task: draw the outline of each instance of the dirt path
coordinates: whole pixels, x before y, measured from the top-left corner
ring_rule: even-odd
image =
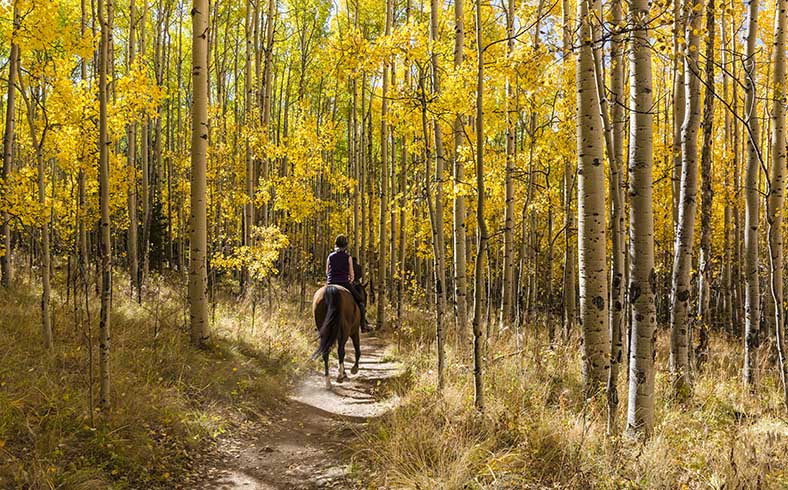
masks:
[[[397,376],[401,367],[384,359],[384,343],[375,337],[364,337],[362,341],[362,354],[359,373],[341,384],[336,383],[336,359],[332,356],[331,374],[333,386],[331,392],[325,389],[323,376],[315,371],[306,377],[295,390],[282,410],[271,420],[245,424],[229,438],[223,440],[219,447],[221,464],[217,464],[208,480],[201,488],[221,490],[250,489],[268,490],[291,489],[307,490],[325,488],[354,489],[362,486],[349,478],[350,456],[347,444],[366,423],[369,418],[380,416],[398,404],[397,397],[386,397],[384,387],[385,381]],[[348,342],[349,351],[346,361],[348,372],[353,360],[352,345]]]

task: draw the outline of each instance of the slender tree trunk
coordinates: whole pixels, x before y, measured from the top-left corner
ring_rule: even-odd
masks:
[[[108,134],[107,122],[107,73],[112,41],[112,26],[111,22],[113,5],[113,0],[98,0],[98,17],[101,28],[101,34],[99,60],[99,176],[100,227],[101,277],[101,301],[99,330],[100,378],[99,406],[107,412],[110,407],[110,324],[111,294],[111,243],[109,201],[109,151],[112,144]],[[104,10],[106,4],[106,16]]]
[[[136,149],[137,125],[135,121],[127,126],[127,168],[129,187],[127,197],[129,218],[128,241],[128,250],[130,281],[130,292],[133,297],[136,290],[138,299],[141,303],[140,280],[138,254],[138,221],[137,210]],[[128,55],[128,64],[129,70],[133,69],[136,55],[136,33],[137,25],[135,0],[130,0]]]
[[[474,406],[478,412],[483,412],[484,408],[483,379],[483,357],[482,308],[484,300],[484,255],[487,251],[488,234],[484,214],[485,197],[484,168],[484,132],[483,113],[484,73],[484,47],[482,43],[481,1],[477,1],[475,8],[475,22],[477,58],[476,115],[475,120],[476,128],[476,155],[475,168],[477,191],[477,207],[476,211],[477,225],[477,245],[474,275],[475,279],[474,298],[473,333]]]
[[[745,348],[743,378],[745,386],[754,388],[757,380],[757,349],[759,345],[760,302],[758,231],[759,227],[760,201],[758,182],[760,163],[760,151],[759,146],[760,136],[758,116],[756,112],[756,87],[755,83],[756,69],[755,60],[757,45],[758,0],[749,0],[749,21],[745,59],[745,77],[744,84],[745,94],[744,125],[747,132],[747,160],[745,190],[745,223],[744,230],[745,264]]]
[[[189,272],[189,290],[191,338],[194,344],[199,347],[204,347],[210,340],[208,317],[207,290],[207,219],[206,182],[208,138],[208,113],[207,108],[208,86],[208,45],[209,19],[208,0],[193,0],[192,19],[193,34],[192,63],[193,102],[192,106],[191,179],[190,251]]]
[[[656,314],[655,305],[656,276],[654,268],[654,220],[652,202],[652,90],[651,55],[647,28],[650,17],[649,0],[629,0],[629,27],[631,31],[630,70],[630,143],[629,171],[630,221],[629,301],[632,308],[631,319],[632,329],[629,359],[629,390],[627,431],[631,434],[649,435],[653,430],[654,418],[654,398]]]
[[[445,364],[445,336],[443,319],[446,308],[446,300],[445,289],[446,281],[445,258],[444,217],[444,196],[443,189],[444,167],[444,152],[441,126],[438,118],[433,118],[432,122],[435,147],[435,171],[433,182],[435,195],[434,199],[433,232],[433,250],[435,262],[436,337],[438,356],[438,389],[442,389],[444,384]],[[434,49],[431,53],[431,65],[432,97],[437,97],[441,93],[437,52]],[[438,26],[439,0],[431,0],[430,19],[430,39],[432,43],[438,43]],[[428,190],[430,196],[433,190]]]
[[[611,296],[610,313],[611,353],[611,362],[607,388],[609,409],[608,420],[608,434],[616,433],[616,415],[619,403],[618,388],[618,371],[622,360],[624,324],[625,256],[625,237],[626,231],[624,201],[624,188],[622,172],[624,161],[623,155],[624,145],[624,108],[626,103],[624,95],[624,47],[623,36],[617,32],[611,38],[611,78],[610,96],[613,100],[611,111],[612,142],[613,154],[609,156],[610,166],[610,194],[611,198],[610,215],[612,250],[610,292]],[[614,0],[611,5],[612,26],[621,26],[623,22],[623,14],[621,0]]]
[[[786,31],[788,0],[778,0],[776,3],[773,58],[774,66],[773,81],[772,132],[771,173],[768,188],[768,199],[767,220],[770,263],[770,290],[774,313],[774,323],[780,374],[783,390],[784,403],[788,411],[788,373],[785,356],[784,325],[783,240],[782,232],[786,162],[786,117],[785,113],[786,93]]]
[[[684,58],[684,86],[686,106],[681,134],[681,146],[682,166],[680,195],[678,213],[678,221],[674,243],[674,257],[672,273],[671,312],[671,340],[670,363],[674,392],[678,394],[690,388],[689,339],[690,320],[689,316],[691,290],[690,275],[692,267],[692,258],[697,200],[697,135],[700,123],[699,50],[701,23],[701,10],[702,4],[700,0],[689,0],[686,37],[687,51]]]
[[[512,322],[513,278],[514,266],[513,262],[514,236],[513,232],[514,198],[514,185],[513,178],[514,170],[515,134],[513,109],[510,104],[514,96],[513,84],[511,78],[510,71],[507,71],[506,82],[505,108],[506,114],[506,152],[505,185],[504,230],[503,259],[503,283],[501,307],[499,321],[501,330],[508,328]],[[511,56],[514,49],[514,0],[508,0],[508,7],[505,3],[503,7],[506,13],[507,51],[507,56]]]
[[[453,184],[454,188],[453,211],[453,222],[454,234],[453,238],[454,286],[456,309],[457,332],[460,339],[466,338],[467,318],[466,235],[466,211],[465,198],[462,192],[462,187],[465,178],[464,171],[464,163],[460,158],[458,150],[464,138],[462,115],[456,114],[453,129]],[[462,66],[464,58],[464,40],[465,36],[464,17],[464,0],[455,0],[454,5],[455,32],[454,57],[454,66],[456,70]]]
[[[682,152],[681,147],[683,123],[685,119],[686,100],[685,79],[685,65],[682,58],[686,54],[683,44],[685,32],[685,13],[682,8],[685,0],[674,0],[673,7],[674,24],[673,29],[673,128],[673,142],[672,191],[673,230],[676,231],[679,221],[680,187],[682,168]]]
[[[19,12],[14,2],[14,23],[9,56],[9,68],[5,127],[3,139],[3,157],[2,178],[6,181],[11,171],[13,153],[15,122],[16,79],[19,60],[19,47],[14,41],[14,37],[19,26]],[[12,259],[10,217],[8,213],[2,213],[2,234],[3,238],[2,249],[2,255],[0,255],[0,272],[3,287],[9,287],[12,280]]]
[[[572,203],[576,174],[570,158],[565,158],[564,163],[564,243],[565,249],[563,283],[563,336],[565,341],[569,340],[575,327],[578,313],[577,308],[576,286],[577,276],[577,266],[576,245],[573,238],[576,232],[575,215],[572,209]],[[562,0],[562,14],[564,26],[562,31],[563,37],[563,48],[565,68],[567,72],[574,67],[572,61],[572,28],[573,22],[569,0]],[[523,235],[522,240],[524,243],[527,237]],[[523,276],[521,272],[519,276],[522,281]]]
[[[253,65],[253,52],[255,47],[253,43],[253,22],[255,22],[255,14],[251,0],[247,2],[246,25],[245,23],[246,44],[244,86],[245,94],[244,104],[245,104],[244,118],[250,125],[253,103],[256,97],[252,81]],[[249,201],[244,207],[244,215],[242,235],[242,245],[251,246],[251,230],[255,223],[255,189],[256,185],[255,166],[251,146],[247,140],[245,144],[246,162],[246,194]],[[250,285],[250,279],[248,267],[244,267],[241,273],[242,292],[246,293]]]
[[[699,342],[695,353],[696,367],[699,371],[708,356],[708,344],[711,321],[710,299],[711,293],[711,225],[713,190],[712,185],[712,164],[714,101],[715,95],[707,89],[704,97],[703,134],[703,141],[701,157],[702,192],[699,278],[698,317],[701,323],[698,330],[698,338]],[[705,83],[707,87],[714,87],[714,48],[715,26],[714,0],[708,0],[706,14]]]
[[[600,138],[602,131],[599,109],[600,105],[596,85],[591,22],[595,11],[589,0],[580,0],[578,4],[578,37],[582,42],[576,63],[577,77],[577,141],[578,163],[578,216],[580,311],[583,334],[583,376],[586,395],[591,396],[600,390],[607,382],[610,356],[606,251],[604,168],[602,164],[603,156],[603,144]]]
[[[386,242],[387,238],[386,224],[388,217],[388,173],[389,157],[388,153],[389,131],[387,120],[389,80],[389,60],[385,60],[383,69],[381,119],[381,158],[380,179],[381,185],[379,211],[379,234],[378,253],[377,302],[376,321],[378,329],[385,328],[386,289],[386,250],[388,246]],[[391,30],[392,10],[391,0],[386,0],[385,21],[385,35],[389,35]]]

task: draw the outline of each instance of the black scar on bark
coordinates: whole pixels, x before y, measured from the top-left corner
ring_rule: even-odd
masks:
[[[631,284],[630,282],[630,301],[632,302],[636,301],[639,297],[640,293],[640,287],[636,282],[632,282]]]
[[[688,290],[681,290],[677,295],[678,300],[682,302],[686,301],[688,300],[690,295],[690,291]]]
[[[598,310],[602,310],[604,307],[604,300],[601,296],[597,296],[593,298],[592,303]]]

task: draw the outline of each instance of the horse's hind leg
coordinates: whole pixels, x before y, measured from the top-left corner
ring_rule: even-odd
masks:
[[[345,349],[345,345],[347,338],[340,334],[340,338],[338,344],[339,370],[338,375],[337,382],[342,383],[347,377],[344,367]]]
[[[331,389],[331,383],[329,373],[329,351],[327,350],[322,355],[324,363],[324,372],[326,389]]]
[[[351,337],[353,343],[355,354],[355,361],[353,366],[351,369],[351,374],[357,374],[359,367],[359,362],[361,354],[360,349],[360,338],[357,330]]]

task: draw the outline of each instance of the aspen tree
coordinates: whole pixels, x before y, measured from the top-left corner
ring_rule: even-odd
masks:
[[[772,125],[772,144],[770,178],[768,184],[767,218],[770,271],[770,298],[773,303],[775,335],[778,352],[779,369],[783,391],[784,403],[788,411],[788,370],[786,370],[784,317],[783,256],[784,248],[782,228],[783,218],[786,156],[786,116],[785,112],[786,94],[786,32],[788,1],[778,0],[776,3],[773,58],[774,70],[773,74]]]
[[[701,23],[701,8],[702,4],[700,0],[688,0],[687,14],[686,51],[684,58],[684,82],[685,102],[684,119],[681,132],[681,179],[678,206],[678,219],[674,244],[674,257],[672,273],[671,308],[671,336],[670,367],[673,378],[675,392],[679,393],[688,388],[690,384],[689,343],[689,332],[690,272],[692,268],[692,255],[694,240],[695,219],[697,204],[697,137],[700,121],[699,50]]]
[[[698,311],[698,317],[701,321],[698,331],[698,345],[696,349],[696,367],[700,370],[708,355],[708,337],[711,324],[710,299],[711,291],[711,223],[713,191],[712,186],[712,165],[713,135],[714,101],[715,95],[711,89],[707,89],[704,97],[701,162],[702,189],[701,204],[701,224],[700,245]],[[709,87],[714,87],[714,65],[715,13],[714,0],[708,0],[706,12],[705,85]]]
[[[487,251],[488,234],[484,214],[485,199],[484,166],[484,122],[483,118],[484,68],[484,47],[482,43],[481,0],[476,0],[475,11],[475,25],[477,56],[476,100],[476,142],[475,168],[477,191],[477,207],[476,211],[477,225],[477,246],[474,275],[475,281],[474,293],[473,336],[474,405],[478,412],[484,412],[483,367],[483,362],[482,305],[484,298],[484,255]]]
[[[99,236],[101,259],[101,301],[99,331],[100,379],[99,406],[106,411],[110,409],[110,362],[111,340],[110,332],[111,286],[111,240],[109,200],[109,151],[112,144],[108,134],[107,108],[108,100],[107,74],[112,40],[112,23],[108,20],[112,18],[113,0],[98,0],[98,18],[101,29],[98,64],[99,78],[99,180],[100,226]]]
[[[464,182],[464,162],[460,159],[459,152],[464,136],[463,120],[462,115],[458,113],[455,117],[453,125],[453,163],[453,230],[454,293],[456,308],[457,331],[460,338],[466,337],[467,319],[466,232],[466,208],[464,195],[461,191],[461,186]],[[454,13],[455,29],[453,58],[455,70],[460,70],[464,60],[465,29],[464,24],[464,0],[454,0]]]
[[[611,107],[611,121],[613,154],[608,156],[610,164],[610,173],[609,192],[611,197],[610,210],[611,241],[612,245],[610,292],[611,296],[610,313],[611,353],[610,369],[607,387],[609,408],[608,425],[608,433],[614,433],[616,428],[615,416],[619,402],[618,389],[618,371],[622,362],[624,329],[625,258],[626,254],[625,245],[626,226],[625,222],[623,173],[624,161],[624,108],[626,104],[624,90],[624,41],[621,32],[624,27],[621,0],[613,0],[611,4],[612,23],[610,96],[613,100]]]
[[[207,290],[207,215],[206,184],[208,133],[208,65],[208,43],[209,21],[208,0],[193,0],[192,17],[192,85],[193,95],[192,116],[191,159],[191,196],[189,278],[190,321],[192,342],[199,347],[204,347],[210,339],[208,319]]]
[[[577,142],[578,164],[578,223],[580,314],[583,334],[583,376],[586,395],[591,397],[604,386],[608,377],[610,349],[608,323],[608,289],[607,285],[605,201],[602,133],[599,108],[600,104],[596,85],[591,22],[595,19],[590,0],[579,0],[577,14],[577,31],[581,44],[576,62],[577,84]]]
[[[442,134],[439,119],[434,117],[432,123],[435,154],[435,171],[433,181],[435,195],[432,213],[433,249],[434,259],[436,318],[436,337],[438,357],[438,388],[443,389],[445,366],[445,336],[443,318],[446,307],[446,297],[445,290],[446,282],[445,259],[444,217],[443,204],[444,152]],[[429,37],[433,45],[438,42],[438,24],[439,4],[438,0],[431,0]],[[433,49],[430,55],[431,66],[432,96],[436,97],[440,95],[440,82],[437,52]],[[428,188],[428,197],[432,195],[432,190]]]
[[[648,435],[652,432],[654,423],[654,386],[656,347],[656,315],[655,302],[656,274],[654,268],[654,229],[652,163],[652,91],[651,52],[648,35],[648,23],[650,19],[650,6],[648,0],[629,0],[629,28],[631,32],[630,67],[630,126],[629,183],[630,207],[629,299],[632,307],[632,334],[629,357],[629,387],[627,425],[627,432],[634,435]]]
[[[566,158],[564,165],[564,242],[565,249],[563,283],[563,331],[564,341],[569,339],[576,323],[578,313],[576,292],[577,270],[576,244],[573,239],[576,232],[575,215],[572,209],[573,194],[576,175],[570,158]],[[562,32],[564,58],[567,71],[573,68],[572,59],[572,28],[573,22],[571,8],[569,0],[562,0],[562,17],[564,25]],[[522,237],[525,242],[526,236]]]
[[[128,259],[130,278],[130,291],[132,296],[136,292],[141,303],[140,280],[138,254],[139,247],[138,242],[138,229],[136,175],[137,126],[136,122],[131,122],[127,127],[127,165],[128,179],[130,183],[127,195],[127,204],[129,217],[128,240]],[[136,52],[136,13],[135,0],[130,0],[129,13],[128,67],[130,72],[134,67]]]
[[[389,59],[384,61],[383,71],[381,113],[381,158],[380,181],[381,185],[379,209],[379,229],[377,285],[377,301],[376,322],[379,329],[385,327],[386,289],[386,257],[387,241],[386,223],[388,216],[388,175],[389,157],[388,153],[389,129],[387,120],[389,80]],[[386,37],[391,34],[392,12],[393,7],[390,0],[386,0],[385,17],[385,33]]]
[[[745,73],[744,82],[745,97],[744,118],[747,146],[745,188],[745,208],[744,242],[745,256],[744,264],[745,272],[745,343],[743,377],[744,385],[753,389],[757,380],[757,349],[759,345],[759,327],[760,319],[759,250],[758,237],[760,206],[760,200],[758,184],[760,164],[760,131],[758,117],[756,113],[756,87],[755,83],[756,71],[755,58],[757,46],[758,8],[758,0],[750,0],[747,39],[744,66]]]
[[[14,37],[19,27],[19,14],[16,2],[13,4],[13,30],[9,55],[9,67],[5,121],[5,125],[3,137],[3,159],[2,176],[3,180],[8,179],[11,169],[13,154],[15,123],[16,80],[19,60],[19,49]],[[2,254],[0,258],[0,272],[3,287],[9,287],[12,280],[12,259],[10,217],[8,213],[4,212],[1,217],[2,221]]]
[[[515,170],[514,163],[515,141],[513,108],[509,106],[514,96],[513,83],[511,79],[511,70],[507,70],[505,86],[506,138],[505,196],[504,217],[503,270],[503,284],[501,305],[499,322],[501,330],[509,327],[512,319],[513,283],[513,273],[514,267],[513,260],[514,236],[513,232],[514,198],[514,188],[513,175]],[[514,0],[508,0],[508,5],[503,5],[506,15],[507,56],[511,57],[514,49]]]

